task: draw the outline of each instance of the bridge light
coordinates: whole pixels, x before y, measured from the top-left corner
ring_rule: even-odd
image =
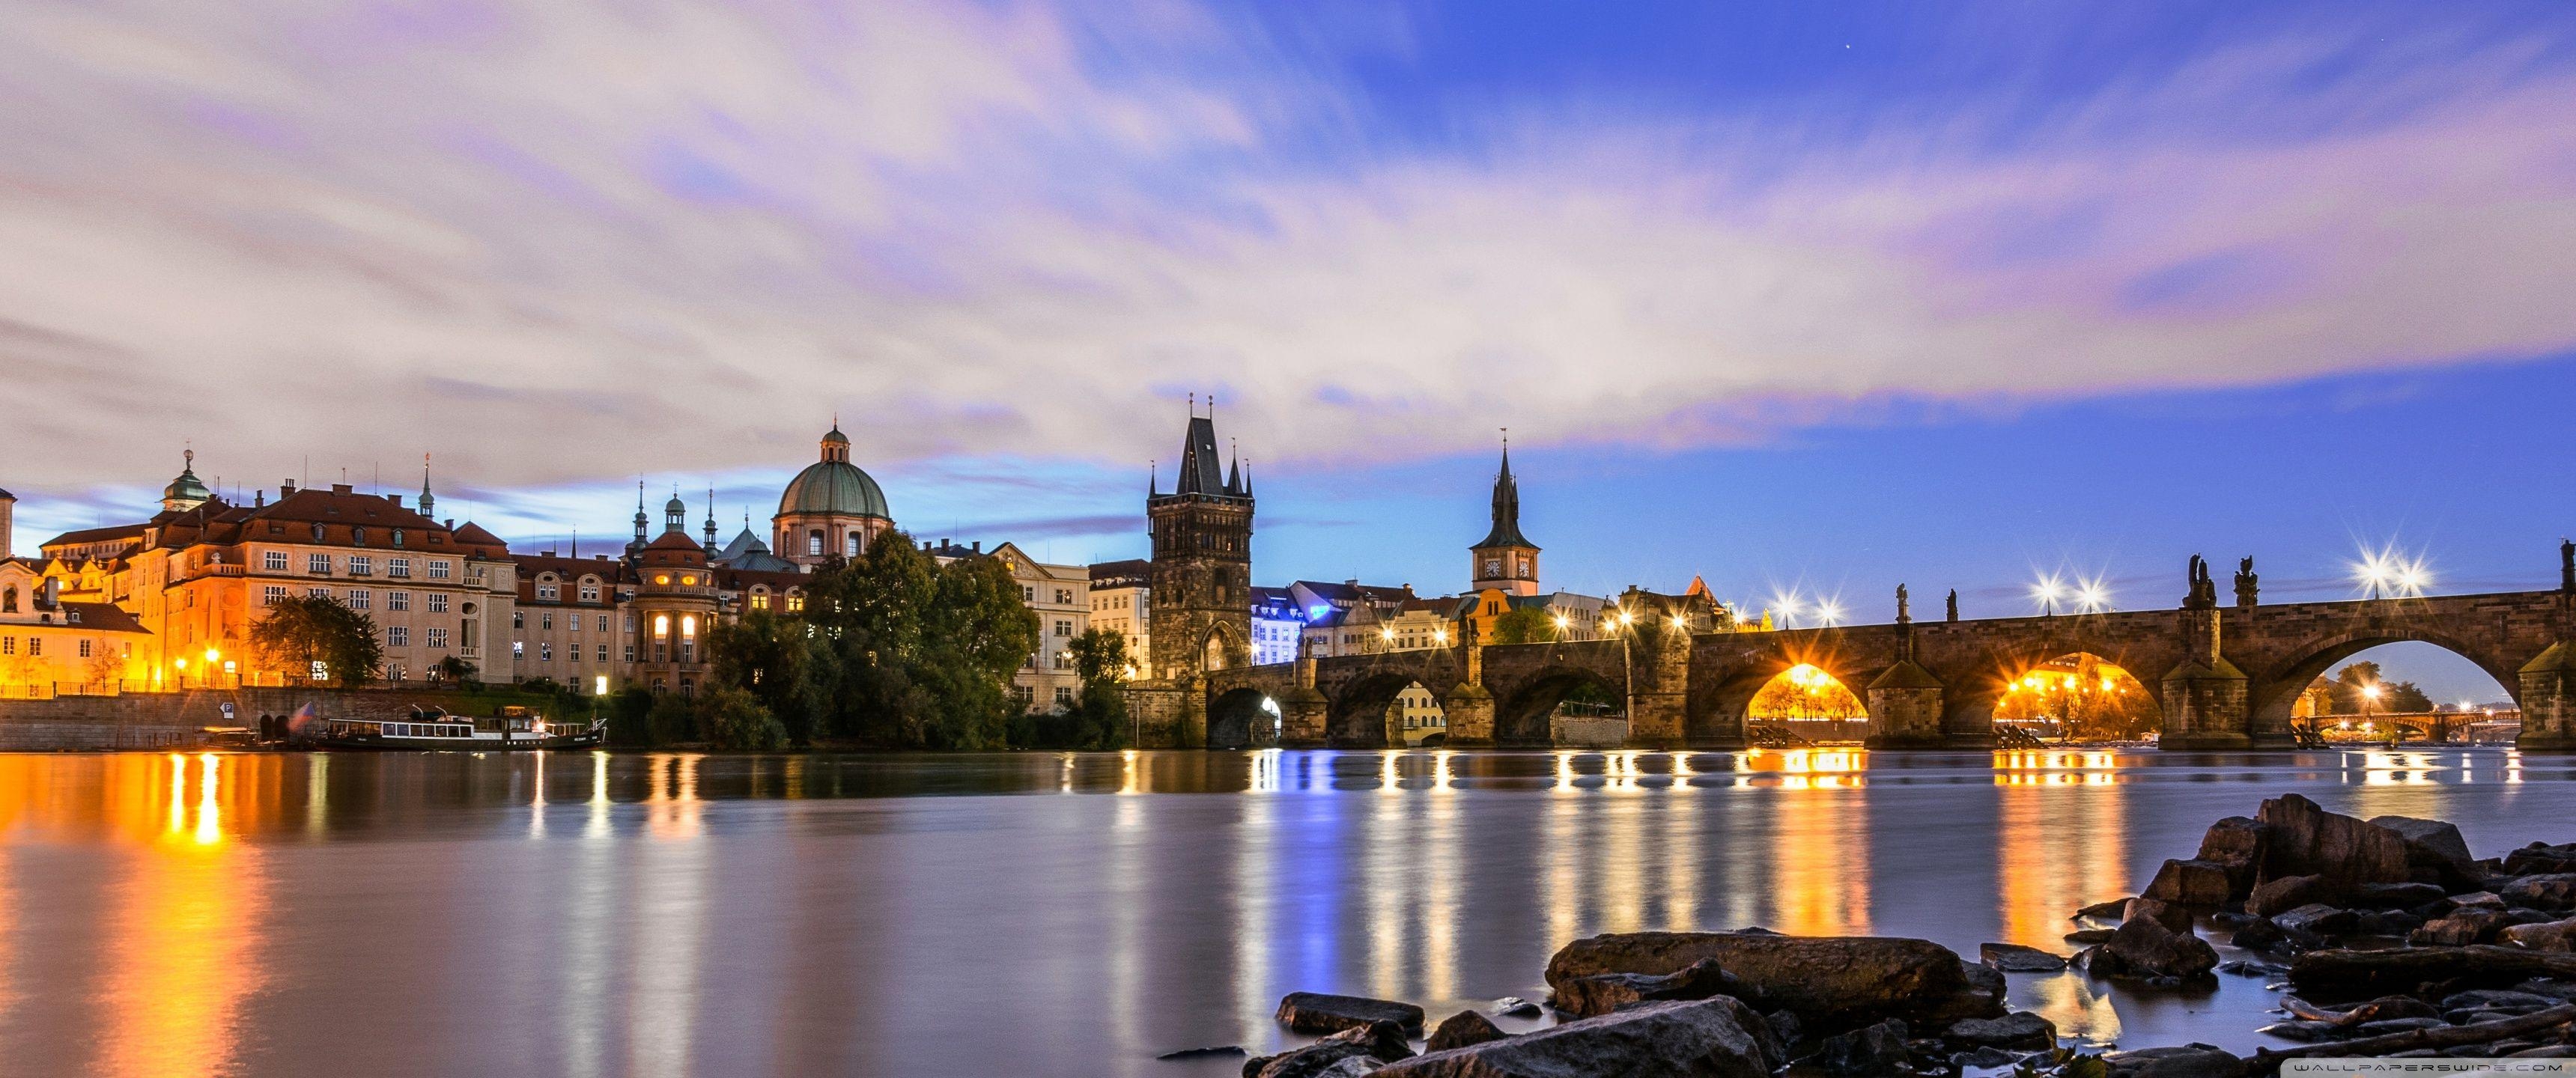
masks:
[[[1830,601],[1820,601],[1816,608],[1818,617],[1821,624],[1829,627],[1835,624],[1841,616],[1842,612],[1838,604]]]

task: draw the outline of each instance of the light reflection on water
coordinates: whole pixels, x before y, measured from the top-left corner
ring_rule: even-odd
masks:
[[[924,1072],[1201,1073],[1151,1055],[1207,1042],[1274,1048],[1270,1009],[1286,990],[1356,991],[1420,1001],[1438,1015],[1507,994],[1537,997],[1547,953],[1590,932],[1764,926],[1786,932],[1919,934],[1971,955],[1988,939],[2059,950],[2074,907],[2128,893],[2165,857],[2189,856],[2207,822],[2293,789],[2342,812],[2452,818],[2482,853],[2535,839],[2568,840],[2569,763],[2505,751],[2346,750],[2261,756],[2048,750],[1906,755],[1810,749],[1727,753],[1244,752],[845,757],[563,754],[0,756],[0,1073],[551,1073]],[[2231,977],[2214,996],[2132,995],[2071,976],[2013,978],[2015,1000],[2091,1041],[2250,1043],[2269,997]]]

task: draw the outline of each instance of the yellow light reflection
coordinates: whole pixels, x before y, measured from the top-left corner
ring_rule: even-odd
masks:
[[[155,768],[166,769],[169,828],[138,857],[114,887],[103,983],[97,1002],[105,1020],[97,1072],[112,1075],[221,1073],[239,1069],[240,1005],[265,979],[258,961],[266,873],[253,846],[221,842],[227,793],[221,774],[228,758],[206,753],[197,759],[196,825],[187,827],[189,760],[178,756],[128,757],[111,761],[105,774],[110,811],[129,806],[163,816],[146,798],[127,798],[123,789],[162,790]]]

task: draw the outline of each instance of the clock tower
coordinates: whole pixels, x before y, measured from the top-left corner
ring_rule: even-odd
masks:
[[[1536,595],[1540,593],[1538,558],[1540,548],[1523,536],[1518,527],[1519,503],[1516,482],[1509,467],[1508,444],[1506,439],[1499,472],[1492,491],[1492,524],[1488,535],[1471,548],[1471,591],[1498,590],[1510,595]]]

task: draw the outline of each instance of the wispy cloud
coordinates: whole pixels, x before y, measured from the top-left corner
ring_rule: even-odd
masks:
[[[2036,108],[2019,96],[1869,108],[1841,98],[1764,109],[1579,99],[1478,101],[1442,140],[1396,133],[1314,48],[1183,2],[1119,11],[973,2],[824,5],[498,0],[392,3],[1,0],[0,353],[22,395],[52,403],[8,436],[13,486],[69,490],[160,474],[180,437],[237,472],[436,454],[486,488],[594,483],[645,468],[717,473],[795,464],[834,408],[871,463],[1053,455],[1120,465],[1169,452],[1173,390],[1212,389],[1249,451],[1268,461],[1367,462],[1482,443],[1496,425],[1525,438],[1685,446],[1761,439],[1811,423],[2149,388],[2259,383],[2365,368],[2541,354],[2576,343],[2562,282],[2576,277],[2576,78],[2521,40],[2440,40],[2359,55],[2354,31],[2292,32],[2145,68]],[[1401,62],[1422,26],[1361,19],[1314,26],[1330,48]]]

